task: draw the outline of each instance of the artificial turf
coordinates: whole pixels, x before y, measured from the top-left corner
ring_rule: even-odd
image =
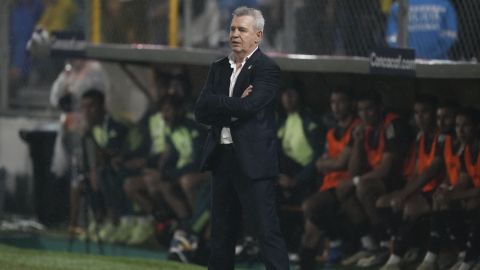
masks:
[[[17,248],[4,245],[0,245],[0,270],[83,270],[161,270],[200,270],[205,268],[193,265],[189,265],[172,262],[147,259],[128,258],[104,256],[90,255],[75,253],[57,252]]]

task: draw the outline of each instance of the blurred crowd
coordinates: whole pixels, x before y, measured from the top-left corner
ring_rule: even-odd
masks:
[[[301,269],[313,269],[317,265],[351,265],[397,269],[418,264],[418,269],[471,269],[478,262],[480,249],[480,181],[479,114],[475,109],[461,107],[454,102],[427,95],[417,95],[408,115],[400,115],[386,109],[382,101],[383,89],[357,89],[345,87],[330,89],[330,107],[314,111],[329,111],[321,115],[314,114],[303,102],[305,88],[296,82],[282,88],[278,96],[278,134],[281,172],[277,179],[278,211],[292,260]],[[209,221],[209,174],[198,171],[198,160],[208,127],[197,124],[191,114],[194,104],[190,82],[184,74],[156,73],[157,91],[146,114],[137,122],[127,121],[111,114],[106,107],[108,80],[100,64],[90,60],[70,60],[51,88],[51,103],[62,111],[61,126],[55,147],[52,169],[56,176],[70,180],[70,202],[69,231],[72,238],[136,245],[154,242],[168,248],[170,259],[186,262],[205,263],[210,234]],[[247,225],[243,230],[236,249],[239,259],[254,260],[258,257],[258,247]]]
[[[361,56],[368,56],[374,48],[390,46],[398,47],[399,23],[398,19],[399,9],[398,1],[388,0],[314,0],[288,1],[254,0],[192,0],[191,15],[191,24],[188,32],[189,46],[204,48],[220,48],[225,46],[228,35],[228,23],[233,9],[243,4],[261,9],[267,21],[263,46],[265,50],[292,53]],[[432,59],[477,60],[480,54],[480,37],[477,30],[480,26],[480,2],[473,0],[413,0],[409,2],[408,33],[408,47],[415,49],[417,58]],[[30,57],[25,48],[35,29],[41,28],[50,33],[57,31],[78,31],[86,35],[85,30],[92,25],[84,0],[16,0],[11,3],[10,16],[10,44],[11,56],[9,77],[11,88],[16,89],[26,84],[38,85],[52,80],[52,76],[61,70],[61,63],[49,61],[40,58]],[[129,1],[115,0],[102,0],[100,14],[101,42],[110,43],[138,43],[169,44],[169,0],[133,0]],[[185,45],[187,29],[184,25],[185,2],[179,0],[178,31],[179,46]],[[286,11],[290,11],[292,19],[287,22]]]

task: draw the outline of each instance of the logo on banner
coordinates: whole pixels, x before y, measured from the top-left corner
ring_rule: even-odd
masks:
[[[373,51],[370,55],[369,61],[370,73],[373,74],[394,75],[411,76],[415,76],[416,72],[415,57],[415,51],[411,49],[387,48],[380,48]]]

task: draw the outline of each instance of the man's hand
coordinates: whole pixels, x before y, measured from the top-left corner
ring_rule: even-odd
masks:
[[[242,94],[241,98],[245,98],[245,97],[249,96],[253,89],[253,86],[251,85],[249,85],[244,91]]]
[[[390,203],[391,207],[396,211],[401,211],[403,208],[405,201],[406,198],[404,193],[402,192],[398,192],[396,195],[391,198]]]
[[[353,138],[355,142],[362,142],[364,139],[364,133],[365,128],[363,124],[358,124],[360,125],[356,126],[353,132]]]

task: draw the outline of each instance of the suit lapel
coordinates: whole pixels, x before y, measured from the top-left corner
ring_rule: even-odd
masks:
[[[230,66],[230,65],[227,58],[227,60],[226,62],[222,67],[220,72],[221,88],[221,93],[219,94],[227,96],[229,95],[229,93],[230,77],[233,70]]]
[[[248,87],[249,82],[251,75],[251,73],[254,67],[255,62],[258,58],[258,57],[261,53],[260,49],[257,49],[252,55],[245,63],[236,81],[235,86],[233,90],[232,96],[235,97],[240,97],[245,89]]]

